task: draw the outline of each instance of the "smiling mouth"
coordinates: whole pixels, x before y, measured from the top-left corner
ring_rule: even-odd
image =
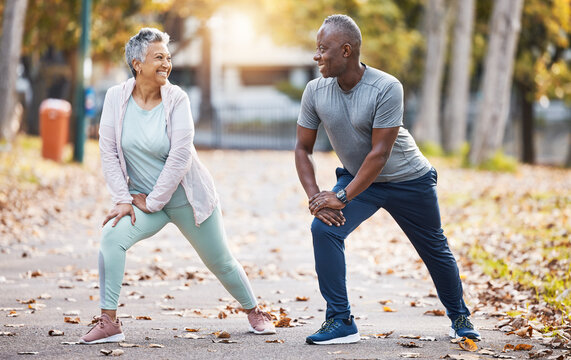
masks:
[[[156,73],[160,76],[167,77],[168,75],[168,73],[164,71],[161,71]]]

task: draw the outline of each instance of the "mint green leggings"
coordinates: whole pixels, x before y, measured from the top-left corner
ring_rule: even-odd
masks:
[[[257,302],[243,268],[231,254],[227,244],[221,212],[217,207],[212,215],[198,227],[194,224],[194,215],[191,205],[166,210],[148,214],[143,212],[134,206],[136,220],[135,225],[131,225],[131,219],[128,215],[121,219],[115,227],[111,226],[113,220],[104,225],[99,255],[100,301],[101,309],[116,310],[124,274],[126,251],[137,242],[152,236],[170,222],[174,223],[194,248],[208,269],[212,271],[229,293],[246,309],[255,308]]]

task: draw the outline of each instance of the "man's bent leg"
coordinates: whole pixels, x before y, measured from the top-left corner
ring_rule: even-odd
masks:
[[[350,309],[346,286],[346,267],[344,251],[345,247],[344,242],[346,237],[360,224],[375,213],[380,207],[368,201],[370,199],[367,194],[368,190],[366,190],[347,205],[342,211],[346,221],[342,226],[329,226],[316,218],[313,221],[311,228],[313,239],[315,266],[321,293],[327,303],[326,319],[348,319],[350,315]],[[341,175],[338,168],[338,182],[333,191],[343,188],[354,178],[344,169]]]

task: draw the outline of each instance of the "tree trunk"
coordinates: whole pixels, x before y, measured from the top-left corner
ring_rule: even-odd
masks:
[[[415,138],[419,143],[440,143],[440,135],[439,116],[443,69],[444,69],[446,50],[447,11],[445,0],[429,0],[426,12],[426,58],[420,103],[415,124],[413,129]]]
[[[443,120],[442,134],[443,146],[444,150],[448,153],[455,153],[459,151],[466,138],[470,83],[470,67],[473,25],[474,19],[474,0],[456,0],[456,17],[454,29],[454,38],[451,61],[451,68],[448,80],[447,95]]]
[[[16,89],[17,73],[17,68],[20,58],[27,3],[27,0],[6,0],[4,10],[2,33],[2,37],[0,49],[0,95],[0,135],[0,139],[11,140],[18,130],[13,124],[16,120],[14,120],[14,111],[17,99]]]
[[[202,53],[201,65],[199,69],[199,82],[201,93],[199,124],[201,126],[211,127],[213,119],[213,111],[211,91],[211,59],[212,53],[211,38],[211,34],[207,24],[207,20],[203,20],[199,30],[199,34],[202,41],[201,51]]]
[[[470,163],[476,165],[480,164],[491,157],[501,146],[503,139],[509,111],[509,105],[515,52],[521,24],[521,16],[523,4],[523,0],[499,0],[494,3],[493,13],[490,24],[490,33],[487,52],[484,67],[484,72],[481,89],[482,98],[473,136],[469,157]]]
[[[523,163],[534,164],[535,162],[534,130],[534,124],[533,103],[528,98],[529,94],[531,94],[530,90],[522,86],[518,86],[521,110],[521,114],[522,124],[521,128],[522,150],[521,159]]]

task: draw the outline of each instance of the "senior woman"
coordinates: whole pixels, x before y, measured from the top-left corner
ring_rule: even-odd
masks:
[[[108,90],[102,110],[99,140],[103,173],[114,204],[104,221],[99,256],[100,300],[101,314],[96,324],[79,342],[86,344],[121,341],[125,339],[116,311],[124,273],[126,251],[137,242],[155,234],[169,222],[174,223],[194,248],[207,267],[248,313],[249,331],[258,334],[274,334],[275,330],[269,314],[261,311],[244,270],[232,255],[227,245],[218,198],[211,175],[199,160],[193,144],[194,131],[188,96],[178,87],[167,81],[172,68],[168,47],[169,35],[153,28],[143,28],[127,42],[125,50],[126,60],[134,77]]]

